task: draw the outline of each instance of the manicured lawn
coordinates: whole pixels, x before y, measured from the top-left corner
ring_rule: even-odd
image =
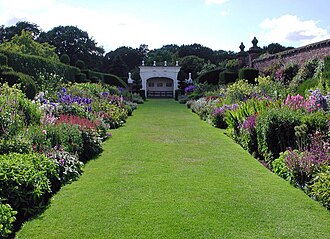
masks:
[[[137,110],[124,127],[113,131],[113,137],[105,143],[103,153],[97,160],[89,162],[82,177],[78,181],[64,187],[52,200],[50,207],[40,217],[25,224],[21,231],[17,234],[17,238],[52,238],[56,239],[69,238],[190,238],[317,238],[325,239],[330,237],[330,213],[324,208],[287,182],[271,173],[219,130],[205,123],[183,106],[171,100],[150,100]]]

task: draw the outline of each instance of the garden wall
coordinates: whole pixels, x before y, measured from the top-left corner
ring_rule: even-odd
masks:
[[[330,54],[330,39],[318,42],[301,47],[290,50],[285,51],[277,54],[267,56],[256,59],[251,62],[251,66],[261,71],[266,67],[274,63],[279,61],[283,64],[286,64],[290,62],[295,62],[300,66],[306,61],[314,57],[320,58],[324,58]]]

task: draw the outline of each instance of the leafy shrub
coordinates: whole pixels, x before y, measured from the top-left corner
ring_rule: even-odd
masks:
[[[0,54],[0,66],[7,66],[8,64],[8,57],[5,55],[1,53]]]
[[[85,129],[82,131],[83,143],[83,150],[80,159],[82,162],[86,162],[96,156],[100,153],[102,152],[102,141],[97,132],[93,130]]]
[[[296,140],[294,127],[300,125],[302,113],[298,111],[294,111],[286,107],[282,108],[273,108],[267,109],[260,113],[256,126],[257,137],[258,143],[258,150],[261,155],[268,161],[272,161],[279,156],[279,152],[283,152],[289,147],[297,148]]]
[[[0,112],[1,110],[0,119],[0,137],[8,138],[15,135],[21,131],[25,126],[32,124],[38,124],[40,121],[41,113],[36,104],[34,104],[29,100],[25,96],[21,91],[15,88],[7,86],[9,84],[0,85]]]
[[[15,214],[16,216],[17,212],[13,210],[9,204],[4,204],[0,198],[0,238],[5,238],[9,236],[13,231],[13,225],[16,219]]]
[[[3,42],[0,46],[0,50],[11,51],[18,53],[30,55],[37,56],[57,62],[59,61],[57,54],[55,52],[55,47],[50,45],[46,42],[44,43],[40,43],[34,40],[31,34],[31,32],[23,30],[21,34],[17,34],[14,36],[8,41]]]
[[[2,72],[0,75],[1,78],[11,86],[15,84],[20,84],[20,87],[27,97],[27,98],[32,99],[35,97],[37,90],[36,85],[33,79],[28,75],[18,72],[10,71],[6,71],[8,72]]]
[[[62,77],[67,81],[74,82],[76,74],[80,73],[79,69],[75,67],[69,66],[65,64],[37,56],[21,54],[16,52],[10,51],[5,51],[1,50],[0,52],[8,57],[8,65],[14,69],[14,71],[23,73],[31,76],[36,79],[37,79],[40,73],[46,74],[53,73]]]
[[[82,174],[83,170],[83,163],[79,160],[77,156],[63,150],[63,148],[53,147],[50,151],[46,152],[46,155],[56,163],[58,170],[60,183],[63,185],[75,181]]]
[[[225,103],[228,104],[238,103],[244,101],[245,101],[250,98],[253,91],[253,86],[246,81],[248,80],[240,80],[231,85],[227,88],[227,92],[225,94]]]
[[[86,74],[86,78],[90,80],[91,80],[91,82],[95,83],[99,82],[103,82],[104,80],[104,73],[97,72],[89,70],[82,70],[82,73]]]
[[[219,73],[223,71],[222,67],[221,69],[217,69],[209,71],[201,75],[197,78],[197,81],[201,83],[207,82],[207,83],[215,85],[218,85],[219,81]]]
[[[47,201],[51,192],[52,183],[58,180],[58,174],[56,164],[47,157],[37,154],[21,154],[13,153],[6,155],[0,155],[0,197],[8,199],[12,207],[22,216],[30,216],[41,210]]]
[[[318,81],[317,79],[311,78],[312,79],[308,79],[304,81],[300,84],[298,86],[296,92],[301,95],[304,96],[305,96],[306,92],[311,89],[317,86],[319,82]]]
[[[318,173],[317,173],[313,180],[312,179],[311,184],[308,189],[309,193],[310,196],[318,201],[329,210],[330,210],[330,166],[326,166]]]
[[[0,154],[17,153],[29,153],[32,149],[32,141],[24,135],[22,134],[20,135],[16,135],[11,137],[7,139],[0,139]]]
[[[287,88],[279,81],[275,81],[269,76],[264,77],[260,76],[256,79],[257,84],[255,88],[255,91],[258,97],[262,97],[269,98],[273,100],[276,100],[281,99],[287,95]]]
[[[86,68],[85,63],[85,62],[81,60],[77,60],[75,64],[75,66],[81,70],[84,70]]]
[[[111,74],[104,74],[104,83],[110,85],[114,86],[118,86],[126,88],[128,88],[127,83],[119,77],[115,75]],[[144,97],[144,94],[143,95]]]
[[[62,54],[60,58],[60,61],[61,63],[69,65],[71,60],[69,56],[70,55],[64,54]]]
[[[309,182],[314,178],[317,173],[321,171],[322,167],[326,165],[330,162],[330,158],[329,154],[328,144],[325,144],[322,140],[322,136],[320,132],[317,132],[313,135],[311,135],[311,142],[309,148],[301,152],[297,151],[293,151],[290,147],[288,153],[286,156],[286,163],[289,170],[292,176],[291,182],[304,189],[305,189]]]
[[[328,117],[321,111],[317,111],[309,114],[305,114],[301,119],[301,122],[306,125],[308,130],[307,131],[306,133],[309,135],[309,134],[313,134],[317,131],[322,132],[326,132],[327,130],[327,119]]]
[[[234,72],[224,71],[219,74],[219,84],[226,84],[234,82],[238,79],[238,73]]]
[[[88,80],[86,76],[86,74],[82,73],[78,73],[75,77],[75,82],[80,83],[84,83],[88,82]]]
[[[288,85],[293,79],[297,74],[298,72],[299,67],[298,64],[292,62],[285,65],[281,75],[280,80],[284,83],[282,84]]]
[[[258,69],[250,68],[241,68],[239,71],[239,79],[243,80],[243,79],[248,81],[250,84],[254,84],[255,83],[255,79],[258,78],[259,74],[259,70]]]
[[[256,115],[251,115],[246,118],[240,126],[239,129],[239,144],[251,154],[255,156],[256,158],[258,149],[257,143],[256,128],[257,113]]]
[[[272,169],[275,174],[281,177],[286,180],[290,180],[290,172],[287,166],[286,161],[287,156],[289,152],[287,149],[285,152],[281,152],[278,158],[274,160],[271,164]]]
[[[218,128],[223,128],[224,130],[228,126],[225,120],[225,116],[227,111],[235,111],[238,107],[238,105],[237,104],[227,105],[226,104],[218,108],[215,108],[211,114],[211,119],[212,125]]]

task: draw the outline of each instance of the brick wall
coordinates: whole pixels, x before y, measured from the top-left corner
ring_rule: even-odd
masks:
[[[256,59],[251,62],[251,66],[260,70],[261,71],[266,67],[274,63],[279,61],[284,64],[291,62],[298,63],[296,64],[301,65],[308,60],[315,57],[321,59],[329,55],[330,55],[330,39],[315,43],[302,47],[286,51],[276,54],[263,57]]]

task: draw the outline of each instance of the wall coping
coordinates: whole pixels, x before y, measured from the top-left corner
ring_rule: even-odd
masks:
[[[310,44],[305,46],[292,49],[281,52],[275,54],[263,56],[261,56],[257,59],[253,59],[252,63],[256,63],[268,60],[277,59],[282,57],[291,56],[299,53],[306,52],[313,49],[317,49],[321,48],[328,47],[330,46],[330,39],[329,39]]]

